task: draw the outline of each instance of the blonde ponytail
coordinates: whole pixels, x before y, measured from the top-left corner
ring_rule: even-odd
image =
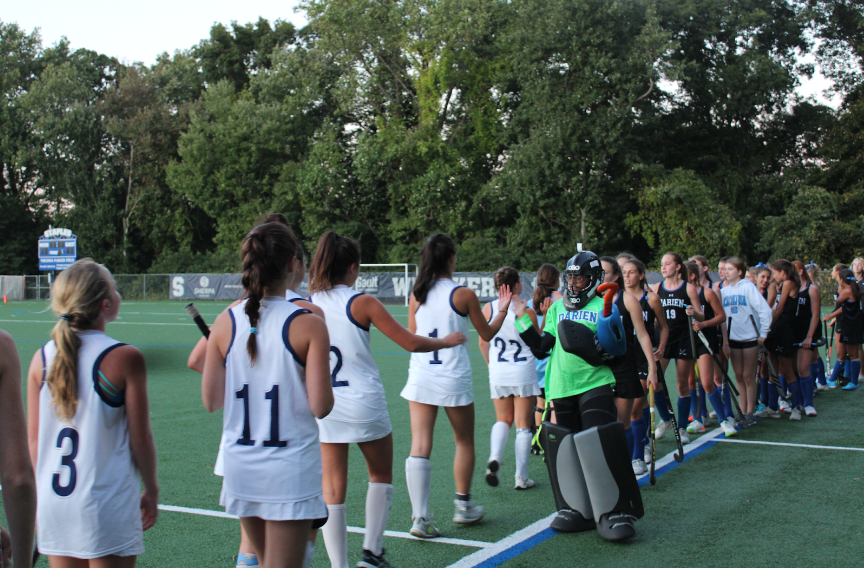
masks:
[[[59,418],[70,422],[77,409],[77,378],[78,352],[81,341],[72,329],[84,330],[91,328],[98,318],[103,300],[108,298],[111,290],[107,271],[91,259],[87,258],[78,261],[60,273],[52,286],[52,308],[60,318],[53,328],[51,336],[55,343],[57,353],[47,374],[46,380],[52,395],[52,403]]]

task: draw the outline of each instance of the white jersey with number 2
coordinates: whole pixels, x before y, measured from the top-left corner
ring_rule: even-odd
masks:
[[[432,405],[450,407],[467,405],[473,402],[472,373],[467,346],[461,343],[457,347],[426,353],[415,353],[411,355],[408,381],[400,396],[408,400]],[[438,279],[432,285],[427,294],[426,301],[418,307],[415,314],[416,334],[427,337],[442,338],[454,332],[461,332],[467,336],[469,332],[468,314],[460,312],[453,303],[453,297],[456,290],[462,287],[451,279]]]

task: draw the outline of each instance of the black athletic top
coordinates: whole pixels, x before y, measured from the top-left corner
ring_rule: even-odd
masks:
[[[810,283],[807,283],[804,290],[799,291],[798,302],[798,310],[795,322],[796,342],[802,342],[806,337],[810,326],[813,313],[812,308],[812,304],[809,293]],[[818,334],[814,332],[813,340],[818,339]],[[817,331],[822,327],[817,325]]]
[[[797,298],[790,295],[787,299],[782,313],[772,326],[772,328],[779,326],[787,325],[791,327],[794,327],[799,309],[799,304]],[[778,305],[782,296],[782,286],[778,292],[775,307]]]
[[[761,293],[763,297],[767,302],[768,299],[768,287],[766,287]]]
[[[667,345],[673,345],[685,339],[689,336],[686,308],[691,303],[687,291],[687,283],[683,282],[677,289],[670,291],[666,289],[662,281],[657,292],[664,310],[669,332]]]
[[[625,291],[621,289],[614,303],[617,307],[621,317],[627,342],[627,349],[625,354],[614,358],[609,365],[617,382],[624,382],[638,380],[637,369],[635,363],[635,329],[630,314],[625,305],[624,300]]]
[[[648,300],[648,291],[644,289],[642,297],[639,300],[643,315],[643,321],[647,331],[651,339],[653,347],[656,347],[659,342],[659,338],[656,335],[656,325],[657,317]]]
[[[837,319],[838,323],[838,332],[845,335],[849,335],[854,333],[858,333],[864,322],[862,319],[861,304],[853,299],[846,301],[841,304],[843,310]]]
[[[717,315],[708,301],[705,295],[705,289],[703,286],[700,290],[698,297],[704,313],[704,321],[707,321],[713,318]],[[709,341],[716,340],[718,336],[719,326],[711,326],[713,327],[708,327],[701,330]]]

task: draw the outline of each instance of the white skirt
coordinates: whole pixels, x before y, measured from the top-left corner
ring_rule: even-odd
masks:
[[[442,393],[422,385],[415,381],[409,381],[401,392],[401,396],[407,400],[434,406],[449,407],[457,407],[466,406],[473,403],[473,391],[470,390],[462,393]]]
[[[223,484],[220,499],[220,505],[224,507],[227,513],[242,517],[254,517],[272,521],[323,519],[328,516],[327,510],[322,494],[303,501],[284,503],[249,501],[235,498],[227,493]]]
[[[317,420],[319,431],[319,439],[321,443],[358,443],[371,441],[383,438],[392,432],[392,428],[388,413],[385,412],[382,416],[373,421],[365,422],[349,422],[327,419],[321,419]]]
[[[532,384],[516,385],[500,385],[490,384],[491,398],[494,399],[499,399],[514,396],[525,398],[533,396],[539,396],[541,393],[539,385],[536,382]]]

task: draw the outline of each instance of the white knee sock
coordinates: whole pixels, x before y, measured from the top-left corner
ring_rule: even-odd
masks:
[[[323,535],[327,552],[331,563],[331,568],[349,568],[347,556],[347,516],[344,503],[337,505],[327,505],[328,513],[328,520],[322,528]]]
[[[431,464],[428,458],[416,457],[413,456],[406,459],[406,477],[409,495],[412,506],[412,519],[423,518],[428,520],[430,516],[428,503],[431,484]]]
[[[528,480],[527,466],[530,457],[532,434],[530,429],[517,429],[516,434],[515,449],[516,475]]]
[[[393,488],[391,484],[375,483],[370,482],[368,485],[366,501],[366,522],[363,548],[378,556],[382,555],[384,533],[390,513],[393,493]]]
[[[501,463],[502,461],[502,456],[508,439],[510,426],[505,422],[501,422],[499,421],[494,424],[491,431],[490,455],[489,460],[495,460]]]

